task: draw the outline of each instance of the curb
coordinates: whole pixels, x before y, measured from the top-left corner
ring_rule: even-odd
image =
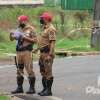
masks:
[[[76,56],[81,56],[94,55],[100,55],[100,52],[95,51],[91,52],[76,52],[68,51],[60,50],[62,51],[57,51],[54,53],[58,56],[63,57]],[[0,59],[0,63],[1,65],[5,63],[10,64],[14,64],[14,58],[13,60],[14,55],[13,55],[9,57],[4,59]]]
[[[35,96],[33,93],[33,95],[19,94],[20,95],[15,95],[11,96],[11,100],[64,100],[62,99],[57,97],[51,96],[42,96],[44,97],[40,96],[39,96],[35,94]]]
[[[100,55],[100,52],[78,52],[66,51],[56,51],[56,55],[61,56],[68,56],[66,57],[71,56],[81,56],[94,55]]]
[[[13,98],[12,96],[10,100],[25,100],[20,98],[19,98],[15,96],[13,96]]]

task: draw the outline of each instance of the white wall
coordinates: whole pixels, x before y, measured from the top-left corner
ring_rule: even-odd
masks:
[[[24,4],[22,5],[26,4],[25,5],[31,4],[35,5],[33,4],[44,4],[44,0],[0,0],[0,5],[20,5]]]

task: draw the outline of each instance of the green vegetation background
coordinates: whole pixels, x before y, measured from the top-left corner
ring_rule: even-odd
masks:
[[[48,7],[44,6],[42,7],[35,7],[37,8],[29,7],[16,7],[8,8],[6,7],[0,8],[0,57],[4,57],[4,54],[7,53],[14,53],[15,51],[15,43],[17,42],[11,42],[9,39],[9,34],[11,30],[16,28],[17,26],[17,18],[18,16],[23,14],[28,15],[30,19],[30,22],[36,29],[38,35],[40,33],[40,29],[39,16],[40,16],[42,12],[46,11],[51,13],[53,15],[54,21],[53,19],[53,24],[54,24],[57,30],[57,37],[56,50],[61,49],[65,50],[80,51],[94,51],[94,49],[90,48],[91,29],[92,21],[92,12],[88,11],[66,11],[62,10],[59,6],[55,7]],[[79,28],[83,28],[82,30],[74,31],[76,32],[70,32],[79,29],[81,29]],[[84,29],[84,28],[90,28],[88,29]]]

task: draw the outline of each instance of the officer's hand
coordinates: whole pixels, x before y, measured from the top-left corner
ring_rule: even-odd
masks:
[[[55,57],[55,54],[53,53],[49,53],[49,57],[55,58],[53,57]]]
[[[14,34],[12,33],[11,32],[9,37],[12,42],[15,38]]]
[[[22,35],[22,39],[27,40],[30,38],[24,35]]]
[[[52,56],[50,54],[49,56],[48,54],[47,59],[50,60]]]
[[[36,53],[38,50],[39,49],[34,49],[33,48],[32,53]]]

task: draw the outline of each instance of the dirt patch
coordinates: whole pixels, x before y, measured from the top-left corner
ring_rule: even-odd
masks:
[[[4,29],[8,30],[11,29],[13,25],[10,21],[6,20],[2,20],[4,21],[0,21],[0,28],[6,30]]]

